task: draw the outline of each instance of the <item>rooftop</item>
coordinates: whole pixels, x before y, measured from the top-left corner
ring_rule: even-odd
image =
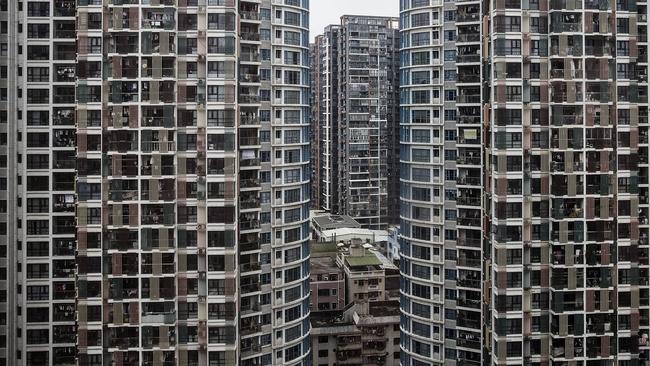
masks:
[[[320,231],[336,229],[343,228],[360,228],[361,226],[358,222],[351,217],[346,215],[340,215],[322,214],[324,215],[314,216],[312,219],[315,227]]]
[[[391,316],[400,315],[400,306],[399,301],[380,301],[376,302],[369,302],[369,311],[370,315],[375,316]]]
[[[336,264],[334,256],[313,256],[310,258],[311,270],[311,275],[316,274],[338,272],[342,272],[340,268]]]
[[[346,320],[344,314],[344,308],[339,310],[324,311],[314,312],[310,314],[310,322],[314,328],[319,327],[336,326],[340,326],[353,325],[353,322],[350,320]]]
[[[349,256],[345,258],[346,262],[349,267],[359,267],[378,266],[383,263],[373,254],[368,254],[364,256]]]
[[[312,242],[311,247],[310,246],[312,256],[320,256],[335,255],[338,251],[337,247],[337,243],[333,242]]]
[[[384,241],[384,242],[388,240],[389,234],[386,230],[374,230],[359,228],[342,227],[333,229],[325,230],[321,231],[321,240],[330,241],[345,241],[355,239],[368,240],[375,243]]]

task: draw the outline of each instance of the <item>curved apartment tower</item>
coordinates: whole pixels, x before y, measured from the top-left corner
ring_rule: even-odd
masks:
[[[428,1],[402,1],[400,8],[401,53],[400,98],[401,113],[400,120],[400,132],[401,148],[400,152],[401,242],[400,260],[401,276],[401,305],[402,309],[401,332],[401,364],[405,366],[425,364],[442,364],[444,360],[444,275],[445,235],[443,218],[444,206],[444,182],[441,173],[444,169],[444,147],[441,135],[443,128],[443,61],[444,49],[441,38],[442,28],[440,17],[442,10],[442,2],[432,4]],[[432,13],[438,14],[437,24],[432,21]]]
[[[251,319],[251,326],[262,324],[260,329],[253,332],[253,345],[257,344],[262,347],[253,358],[242,360],[242,365],[307,365],[310,361],[309,284],[310,194],[310,171],[309,46],[309,23],[308,0],[286,0],[282,2],[265,0],[261,2],[260,47],[260,103],[259,114],[261,119],[260,138],[261,147],[260,154],[261,212],[259,217],[260,227],[259,241],[260,251],[255,260],[262,262],[259,278],[261,286],[259,295],[251,297],[251,301],[259,300],[260,310]]]
[[[402,299],[402,365],[443,365],[455,360],[460,365],[480,365],[482,361],[482,295],[483,263],[482,240],[483,236],[482,109],[482,70],[481,1],[468,1],[456,4],[433,0],[401,1],[401,153],[401,243]]]

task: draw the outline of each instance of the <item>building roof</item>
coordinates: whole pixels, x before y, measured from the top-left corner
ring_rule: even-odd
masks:
[[[312,242],[311,247],[310,246],[312,256],[333,255],[337,254],[337,243],[333,242]]]
[[[336,264],[335,260],[333,256],[313,256],[310,258],[311,272],[312,275],[317,274],[337,272],[338,273],[342,273],[342,271]],[[341,279],[344,277],[342,276],[339,278]]]
[[[374,230],[359,228],[355,228],[343,227],[345,228],[340,228],[325,230],[322,231],[321,240],[326,240],[330,241],[339,240],[348,240],[354,238],[369,239],[374,238],[374,242],[387,241],[389,235],[387,231],[383,230]]]
[[[376,255],[372,254],[369,254],[364,256],[347,256],[345,259],[349,267],[353,267],[368,266],[377,266],[383,263],[378,259]]]
[[[400,315],[400,306],[399,301],[379,301],[375,302],[369,302],[369,315],[380,317],[378,316],[391,316]]]
[[[398,270],[399,268],[389,259],[385,257],[382,253],[375,249],[376,250],[370,250],[374,255],[377,259],[377,260],[381,262],[381,266],[385,269],[390,270]]]
[[[346,215],[336,215],[326,214],[319,216],[314,216],[312,220],[317,228],[322,231],[343,228],[359,228],[361,227],[360,223],[355,220],[351,217]]]

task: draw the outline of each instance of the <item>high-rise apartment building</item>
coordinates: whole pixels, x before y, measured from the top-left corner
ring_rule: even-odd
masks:
[[[320,161],[321,207],[333,213],[350,215],[360,222],[364,228],[379,229],[397,221],[398,203],[398,117],[399,95],[398,18],[344,15],[339,26],[328,26],[323,35],[317,37],[314,49],[318,50],[314,63],[317,90],[313,108],[319,109],[317,124],[321,131],[319,142],[322,146],[319,156],[314,158]]]
[[[7,283],[0,281],[0,341],[0,364],[17,365],[309,365],[309,207],[310,197],[308,0],[67,0],[31,1],[0,1],[0,146],[0,190],[0,207],[5,207],[0,226]]]
[[[508,360],[529,360],[536,363],[547,357],[553,363],[568,362],[632,365],[647,362],[648,309],[647,176],[647,127],[648,105],[647,72],[647,8],[644,2],[611,1],[597,2],[552,1],[547,4],[497,3],[491,22],[492,107],[490,111],[491,139],[491,240],[493,309],[492,314],[492,360],[500,364]]]
[[[14,177],[6,195],[15,199],[7,209],[15,216],[8,222],[14,235],[8,245],[12,248],[10,260],[15,264],[13,281],[6,288],[13,293],[11,329],[6,332],[14,346],[7,350],[7,365],[75,365],[77,334],[75,311],[77,288],[81,291],[94,290],[75,285],[76,269],[93,271],[101,266],[101,258],[76,265],[75,259],[75,170],[92,171],[97,168],[97,160],[76,159],[75,93],[76,85],[76,41],[75,2],[67,0],[42,2],[26,1],[22,2],[10,1],[8,18],[13,22],[9,52],[1,57],[12,65],[9,75],[11,117],[7,126],[8,150],[13,156],[7,160]]]
[[[323,209],[333,213],[341,212],[339,206],[338,166],[339,136],[339,126],[338,121],[339,109],[338,90],[339,42],[338,37],[340,26],[335,25],[325,27],[324,34],[316,36],[314,42],[310,45],[312,57],[311,61],[312,103],[311,107],[312,113],[312,144],[313,148],[312,163],[314,173],[312,177],[313,198],[312,203],[315,208]]]
[[[454,4],[435,0],[401,0],[401,111],[402,287],[402,365],[482,365],[642,365],[648,362],[649,307],[648,260],[648,169],[647,6],[646,2],[610,1],[466,1]]]
[[[483,292],[483,213],[482,131],[481,26],[481,2],[469,1],[457,4],[433,0],[401,1],[401,147],[400,156],[401,232],[402,310],[403,314],[402,365],[437,365],[454,360],[461,365],[480,365],[482,361],[483,296],[490,296]]]

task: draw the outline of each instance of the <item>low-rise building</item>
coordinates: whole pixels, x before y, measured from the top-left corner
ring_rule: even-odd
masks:
[[[314,239],[318,241],[332,241],[327,238],[324,238],[324,232],[332,232],[332,230],[347,229],[357,230],[361,228],[361,224],[353,218],[347,215],[341,215],[331,214],[325,211],[317,210],[313,210],[310,212],[311,220],[311,227]]]
[[[400,331],[399,326],[400,314],[398,301],[379,301],[375,302],[360,302],[352,304],[343,311],[324,313],[312,313],[311,319],[312,333],[313,366],[337,365],[342,364],[353,366],[369,365],[390,366],[398,366],[400,362]]]
[[[388,233],[386,249],[386,256],[395,263],[399,263],[400,255],[399,256],[400,248],[400,242],[399,238],[400,232],[400,226],[393,226],[388,229]]]
[[[311,267],[310,288],[311,292],[310,303],[311,312],[337,310],[345,308],[345,278],[343,270],[337,265],[336,260],[337,247],[335,243],[314,243],[312,247],[311,260],[310,258]]]
[[[358,241],[348,246],[342,246],[337,255],[336,261],[338,266],[342,268],[345,274],[346,284],[346,302],[382,301],[398,295],[399,283],[399,269],[393,263],[370,244],[362,244]]]

